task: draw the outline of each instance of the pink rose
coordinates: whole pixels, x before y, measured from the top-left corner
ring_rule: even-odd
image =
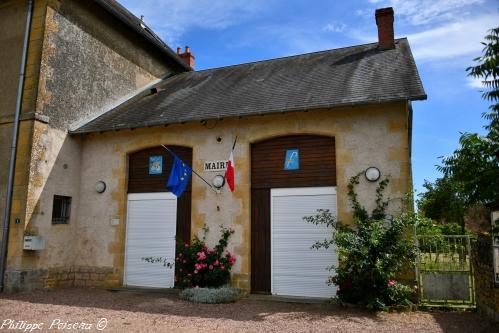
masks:
[[[214,252],[214,249],[210,248],[208,248],[207,251],[208,254],[210,254]]]
[[[225,270],[225,266],[223,265],[221,265],[221,270]]]
[[[187,243],[185,243],[185,248],[188,248],[189,246],[189,244]]]
[[[205,260],[206,259],[206,255],[205,252],[201,251],[202,252],[198,252],[197,255],[197,259],[201,261],[201,260]]]
[[[194,274],[197,274],[198,272],[198,270],[194,270]]]
[[[390,287],[395,285],[397,282],[396,280],[389,280],[388,283],[389,288]]]
[[[183,260],[184,265],[187,261],[185,260]]]
[[[218,258],[213,264],[214,266],[218,266],[220,264]]]
[[[235,261],[236,263],[236,258],[232,253],[228,253],[229,259],[229,261],[230,265],[234,265]]]
[[[178,257],[182,257],[182,253],[180,253],[179,252]]]
[[[209,269],[212,270],[213,270],[213,265],[209,265]]]

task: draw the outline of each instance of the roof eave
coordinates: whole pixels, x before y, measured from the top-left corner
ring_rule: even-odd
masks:
[[[372,105],[384,103],[388,103],[405,101],[426,100],[427,96],[424,94],[409,97],[407,98],[394,98],[380,99],[368,101],[349,102],[324,105],[313,105],[305,107],[282,109],[260,113],[252,113],[248,112],[235,115],[218,115],[210,117],[202,118],[179,119],[178,121],[173,121],[169,122],[167,121],[145,122],[138,124],[135,126],[128,126],[126,125],[100,129],[96,130],[79,130],[86,126],[84,125],[80,126],[80,128],[69,132],[69,134],[74,135],[107,132],[121,130],[144,128],[148,127],[169,125],[208,120],[212,120],[226,118],[246,117],[262,115],[271,115],[281,113],[287,113],[305,111],[309,111],[321,109],[331,109],[341,107],[350,107],[364,105]]]

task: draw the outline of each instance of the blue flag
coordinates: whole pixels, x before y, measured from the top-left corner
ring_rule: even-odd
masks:
[[[167,187],[175,196],[180,197],[184,191],[189,182],[190,177],[192,173],[191,168],[175,155],[174,156],[172,168],[167,182]]]

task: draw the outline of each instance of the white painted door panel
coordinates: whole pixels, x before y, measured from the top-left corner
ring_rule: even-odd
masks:
[[[329,209],[335,216],[337,211],[336,206],[336,191],[334,187],[323,187],[319,188],[271,189],[271,280],[272,293],[279,295],[316,297],[333,297],[336,292],[336,287],[327,285],[326,281],[331,274],[333,274],[325,268],[338,263],[336,249],[331,247],[327,250],[323,249],[318,250],[310,248],[316,241],[331,237],[331,230],[321,225],[317,226],[304,221],[302,217],[313,215],[320,209]]]
[[[161,288],[169,288],[174,286],[174,269],[166,267],[159,263],[150,263],[141,259],[145,257],[166,257],[174,264],[175,252],[175,244],[177,199],[172,193],[142,193],[128,195],[128,212],[126,236],[125,267],[124,284],[128,286],[135,286]]]

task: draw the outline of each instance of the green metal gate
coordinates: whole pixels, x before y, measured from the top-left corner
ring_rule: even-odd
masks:
[[[420,304],[430,306],[461,307],[469,308],[475,306],[475,289],[471,256],[471,237],[467,235],[417,235],[416,239],[419,251],[416,269]]]

